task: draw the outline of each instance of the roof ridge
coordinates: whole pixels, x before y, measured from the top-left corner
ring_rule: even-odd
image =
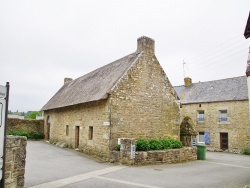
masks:
[[[137,52],[133,52],[133,53],[127,55],[122,57],[123,58],[120,58],[110,63],[106,64],[102,66],[87,73],[73,80],[74,81],[78,79],[82,78],[88,75],[90,75],[94,72],[103,69],[103,68],[111,65],[112,64],[118,63],[117,62],[122,60],[123,59],[124,59],[129,56],[133,55],[137,55]]]
[[[240,76],[238,76],[227,78],[212,80],[206,81],[202,81],[191,83],[194,84],[205,83],[219,81],[225,80],[238,78],[243,77],[247,77],[244,75]],[[185,84],[181,85],[173,86],[174,87],[183,87],[184,85]]]
[[[197,82],[191,84],[205,83],[218,81],[227,80],[236,78],[245,77],[247,76],[242,75],[244,76],[238,76],[227,78],[220,79],[207,81]]]

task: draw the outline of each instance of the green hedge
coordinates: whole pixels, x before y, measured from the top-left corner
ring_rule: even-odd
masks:
[[[159,150],[170,149],[172,149],[182,148],[182,142],[178,140],[170,139],[159,139],[161,140],[155,139],[148,139],[150,140],[143,139],[137,139],[135,143],[137,152],[138,151]]]
[[[246,155],[250,155],[250,147],[245,147],[241,149],[241,152]]]
[[[28,132],[24,131],[20,132],[22,131],[10,131],[6,133],[8,134],[7,135],[23,136],[26,136],[28,140],[29,139],[35,140],[44,139],[44,134],[36,131],[26,131]]]

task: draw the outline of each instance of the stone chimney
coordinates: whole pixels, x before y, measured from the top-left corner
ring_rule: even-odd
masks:
[[[65,84],[72,81],[74,79],[70,78],[64,78],[64,84]]]
[[[188,87],[192,85],[192,79],[188,77],[185,77],[184,80],[185,87]]]
[[[250,48],[249,46],[249,51],[247,63],[246,76],[249,77],[250,75]]]
[[[155,48],[154,41],[154,40],[148,37],[144,36],[143,36],[137,39],[137,53],[139,53],[143,51],[145,53],[149,55],[154,55]]]

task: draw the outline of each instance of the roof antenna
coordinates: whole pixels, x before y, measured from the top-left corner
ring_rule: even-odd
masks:
[[[185,70],[184,65],[186,64],[184,60],[183,61],[183,75],[185,79]]]
[[[185,74],[185,67],[186,67],[187,71],[190,71],[188,70],[187,63],[183,60],[183,76],[184,76],[184,79],[187,76],[188,77],[188,74],[187,75]],[[187,73],[188,73],[188,72]]]

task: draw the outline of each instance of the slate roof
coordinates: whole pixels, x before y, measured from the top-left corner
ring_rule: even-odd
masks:
[[[84,103],[108,98],[108,94],[111,90],[119,81],[122,77],[130,68],[134,62],[136,62],[140,54],[135,52],[111,63],[85,75],[63,85],[55,95],[45,104],[41,110],[46,110],[64,107]]]
[[[248,100],[247,76],[240,76],[242,77],[237,77],[231,78],[212,81],[195,83],[188,87],[183,86],[185,85],[179,86],[175,86],[174,88],[177,94],[180,99],[182,104],[198,103],[209,102],[216,102],[231,101]]]

